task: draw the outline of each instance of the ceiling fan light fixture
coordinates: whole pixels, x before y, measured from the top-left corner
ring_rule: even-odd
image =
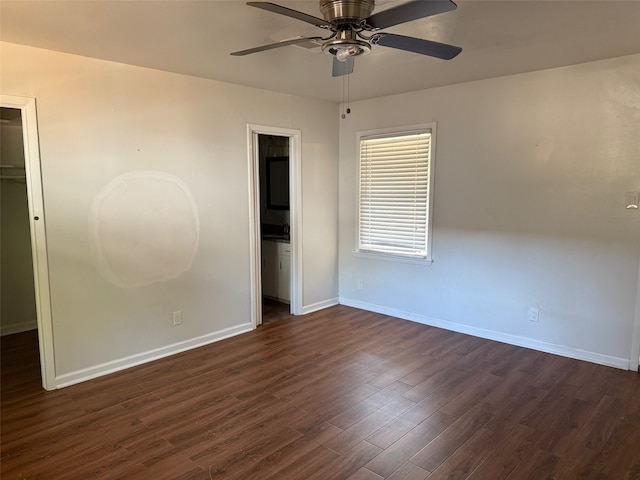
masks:
[[[351,30],[337,31],[337,37],[324,43],[322,46],[322,51],[336,57],[340,62],[344,62],[350,58],[369,53],[371,49],[371,45],[367,42],[356,38],[355,32]]]
[[[335,43],[331,41],[324,44],[322,48],[324,52],[333,56],[339,61],[344,62],[349,58],[369,53],[371,49],[370,45],[366,42],[350,43]]]
[[[341,62],[345,62],[348,58],[356,56],[362,53],[360,47],[356,46],[345,46],[336,48],[335,56],[337,60]]]

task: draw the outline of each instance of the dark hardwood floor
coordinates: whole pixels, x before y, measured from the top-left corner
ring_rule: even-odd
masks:
[[[249,333],[155,362],[53,392],[41,391],[34,332],[2,338],[1,479],[150,479],[301,480],[536,479],[640,479],[640,375],[494,342],[338,305],[303,317],[284,316]]]

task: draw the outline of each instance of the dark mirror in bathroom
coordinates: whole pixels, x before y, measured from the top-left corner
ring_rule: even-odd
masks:
[[[278,210],[289,210],[290,206],[289,193],[289,157],[266,157],[267,177],[267,208]]]

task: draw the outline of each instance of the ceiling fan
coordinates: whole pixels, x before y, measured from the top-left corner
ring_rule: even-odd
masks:
[[[456,4],[450,0],[413,0],[372,15],[375,5],[375,0],[320,0],[320,9],[324,19],[268,2],[248,2],[247,5],[300,20],[332,32],[328,37],[299,37],[245,50],[234,52],[230,55],[242,56],[290,45],[300,44],[312,41],[321,45],[322,51],[333,56],[333,77],[347,75],[353,72],[355,57],[368,53],[374,44],[448,60],[453,58],[463,50],[459,47],[427,40],[378,31],[392,26],[457,9]]]

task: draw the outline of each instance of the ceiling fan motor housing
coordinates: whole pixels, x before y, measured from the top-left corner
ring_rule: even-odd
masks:
[[[320,0],[320,10],[325,20],[337,24],[349,24],[358,23],[362,20],[369,17],[374,10],[375,4],[375,0]]]

